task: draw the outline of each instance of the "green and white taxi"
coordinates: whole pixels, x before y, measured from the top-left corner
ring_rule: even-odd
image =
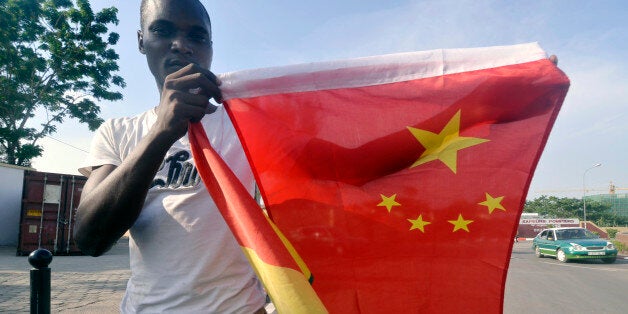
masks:
[[[532,247],[537,257],[550,256],[556,257],[561,262],[568,262],[569,260],[584,259],[600,259],[606,263],[611,263],[615,262],[618,252],[612,242],[599,238],[599,236],[583,228],[571,227],[573,228],[554,228],[546,229],[539,233],[533,240]]]

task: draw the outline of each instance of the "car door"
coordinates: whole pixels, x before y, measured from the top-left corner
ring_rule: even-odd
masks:
[[[559,242],[557,239],[556,235],[555,230],[547,230],[549,231],[547,237],[547,250],[548,254],[556,255],[556,251],[559,247]]]
[[[553,230],[545,230],[541,235],[541,245],[538,246],[541,250],[542,254],[547,255],[555,255],[556,253],[556,249],[555,234]]]
[[[543,230],[537,237],[536,241],[537,243],[538,248],[540,249],[541,253],[545,254],[548,248],[548,244],[547,235],[549,231],[550,230]]]

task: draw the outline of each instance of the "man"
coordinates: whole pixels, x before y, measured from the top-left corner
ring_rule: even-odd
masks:
[[[89,178],[84,188],[77,216],[75,238],[82,251],[94,256],[104,254],[125,232],[130,231],[130,258],[131,274],[121,306],[122,312],[233,313],[262,313],[265,299],[261,285],[201,182],[194,165],[186,133],[190,120],[203,123],[211,143],[245,185],[253,191],[253,177],[233,127],[222,106],[214,107],[208,103],[210,97],[221,103],[218,79],[209,70],[213,56],[210,20],[206,10],[198,0],[143,0],[141,6],[141,30],[137,33],[139,50],[146,58],[160,94],[160,102],[157,107],[134,117],[108,120],[97,131],[85,167],[80,169]]]

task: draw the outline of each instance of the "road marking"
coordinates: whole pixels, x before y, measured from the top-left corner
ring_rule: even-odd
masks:
[[[556,263],[543,261],[542,263],[543,263],[551,265],[566,267],[581,268],[595,270],[601,270],[614,272],[615,271],[628,271],[628,269],[615,268],[611,268],[601,267],[603,268],[597,267],[593,267],[577,265],[569,264],[558,264]]]

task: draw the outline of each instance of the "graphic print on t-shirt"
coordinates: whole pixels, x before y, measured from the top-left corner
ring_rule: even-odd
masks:
[[[150,188],[160,190],[173,190],[197,186],[201,181],[200,177],[192,159],[191,153],[187,150],[179,150],[173,154],[166,156],[152,182]]]

